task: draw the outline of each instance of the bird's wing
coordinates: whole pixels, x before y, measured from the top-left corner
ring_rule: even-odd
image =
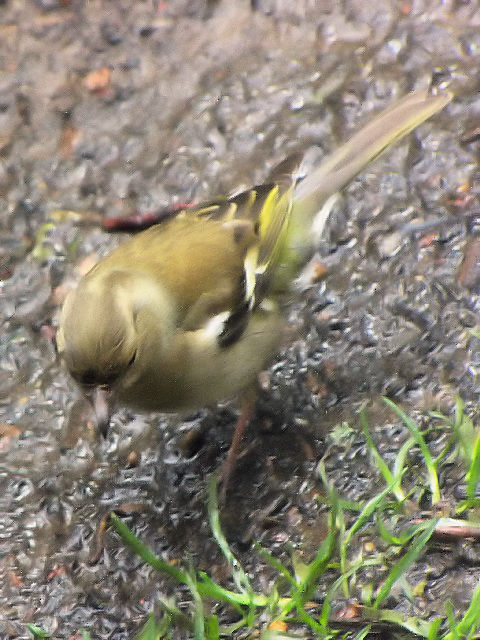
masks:
[[[249,225],[255,236],[255,240],[249,244],[244,256],[245,294],[248,309],[256,308],[269,293],[274,273],[279,266],[279,258],[286,239],[292,204],[292,195],[296,180],[296,173],[303,157],[303,153],[294,153],[273,168],[266,182],[232,196],[212,201],[188,212],[195,217],[221,221],[226,224],[237,225],[239,230],[243,225]]]
[[[206,328],[216,336],[220,346],[224,347],[233,344],[242,334],[253,311],[269,292],[270,285],[286,235],[290,216],[293,185],[291,169],[298,161],[288,160],[277,166],[271,177],[274,181],[247,190],[229,197],[223,197],[178,212],[175,217],[133,237],[98,265],[100,269],[135,269],[147,273],[163,285],[178,303],[178,323],[184,330],[191,331]]]
[[[185,217],[194,226],[193,220],[220,224],[227,232],[232,232],[233,241],[242,259],[240,282],[234,287],[235,293],[233,299],[227,286],[223,291],[223,302],[228,302],[228,311],[211,316],[215,306],[222,308],[222,287],[217,285],[213,291],[204,293],[190,311],[185,324],[186,328],[193,328],[208,316],[223,319],[218,337],[220,346],[228,346],[240,337],[248,323],[251,312],[257,307],[268,294],[286,236],[291,213],[291,199],[294,183],[294,172],[300,161],[300,155],[289,158],[276,167],[272,172],[268,183],[256,186],[235,195],[210,202],[193,209],[186,210]]]

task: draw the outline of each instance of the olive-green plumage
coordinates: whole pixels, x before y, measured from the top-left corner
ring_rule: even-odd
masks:
[[[431,97],[420,91],[407,96],[388,108],[328,158],[304,180],[296,185],[295,174],[301,156],[291,157],[276,167],[266,184],[180,212],[173,218],[133,237],[94,267],[67,298],[62,311],[57,339],[59,350],[70,372],[77,382],[87,387],[104,386],[110,388],[117,402],[142,410],[177,411],[210,404],[243,391],[253,384],[258,372],[268,364],[280,342],[282,318],[277,299],[311,255],[314,220],[316,232],[323,227],[328,212],[322,206],[378,154],[448,103],[450,95]]]

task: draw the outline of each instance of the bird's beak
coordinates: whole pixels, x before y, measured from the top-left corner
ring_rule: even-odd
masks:
[[[91,399],[97,422],[97,426],[103,437],[107,436],[111,413],[110,408],[110,398],[111,392],[109,388],[104,386],[97,386],[93,391]]]

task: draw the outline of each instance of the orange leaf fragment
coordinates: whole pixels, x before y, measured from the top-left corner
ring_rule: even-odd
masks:
[[[88,91],[93,92],[101,92],[108,88],[110,82],[112,70],[108,67],[102,67],[88,73],[83,80],[83,84]]]
[[[287,624],[284,621],[280,620],[274,620],[268,625],[268,629],[272,631],[275,631],[286,632],[288,628]]]

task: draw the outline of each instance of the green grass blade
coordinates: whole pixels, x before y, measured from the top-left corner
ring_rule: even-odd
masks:
[[[437,523],[436,519],[425,524],[419,525],[419,530],[423,530],[418,536],[410,545],[408,550],[392,568],[386,578],[378,594],[373,607],[377,609],[383,600],[389,595],[394,584],[405,572],[416,559],[427,543],[434,531]]]
[[[200,571],[199,576],[200,582],[197,583],[197,587],[202,596],[228,603],[232,606],[241,607],[249,606],[260,607],[266,607],[269,603],[269,597],[259,594],[243,592],[239,593],[226,589],[215,582],[205,573]],[[289,598],[284,598],[283,601],[289,601]],[[282,598],[280,600],[283,606]]]
[[[480,477],[480,430],[478,430],[474,443],[470,465],[466,475],[467,483],[467,497],[472,500],[475,499],[476,488]]]
[[[411,539],[415,537],[418,533],[418,526],[414,525],[410,526],[398,536],[394,536],[387,528],[383,522],[381,516],[381,512],[376,515],[376,523],[378,527],[381,537],[387,541],[391,545],[403,547],[409,543]]]
[[[480,330],[476,329],[470,329],[470,334],[479,339],[480,339]]]
[[[431,622],[430,625],[430,629],[427,638],[427,640],[438,640],[440,627],[442,626],[443,620],[442,618],[437,618]]]
[[[464,420],[464,403],[461,397],[460,396],[456,396],[455,401],[455,421],[456,425],[460,425]]]
[[[272,555],[269,551],[262,547],[259,543],[255,542],[254,545],[255,548],[265,561],[269,564],[280,574],[288,581],[290,585],[296,586],[297,582],[293,576],[283,564]]]
[[[154,555],[152,551],[133,534],[128,527],[119,517],[112,513],[111,518],[114,527],[127,545],[146,562],[155,569],[165,573],[180,583],[189,586],[189,577],[187,572],[169,564]],[[201,572],[200,575],[202,582],[197,583],[197,587],[202,596],[217,598],[232,605],[245,606],[251,605],[263,607],[268,604],[268,600],[265,596],[242,592],[238,593],[225,589],[211,580],[207,575]]]
[[[45,631],[39,627],[35,625],[28,623],[30,624],[26,624],[27,628],[34,637],[36,639],[40,639],[49,638],[53,635],[50,633]]]
[[[447,617],[447,621],[450,631],[445,637],[445,640],[458,640],[459,638],[457,631],[457,626],[455,616],[453,610],[453,604],[448,600],[445,604],[446,615]]]
[[[440,492],[436,467],[424,438],[414,421],[408,417],[404,411],[388,398],[383,398],[384,402],[397,414],[411,432],[415,439],[419,447],[425,462],[429,479],[430,490],[432,495],[432,503],[437,504],[440,500]]]
[[[402,477],[405,471],[406,467],[406,460],[408,453],[412,447],[416,444],[416,439],[412,436],[402,445],[397,454],[394,464],[394,469],[393,473],[395,479]]]
[[[400,486],[401,475],[395,478],[385,461],[384,461],[374,443],[370,433],[364,408],[360,412],[360,424],[370,452],[378,469],[379,469],[388,485],[392,485],[392,491],[398,501],[403,502],[405,499],[405,495]]]
[[[194,640],[205,640],[205,622],[202,598],[199,592],[195,578],[191,574],[187,574],[189,581],[188,586],[193,599],[194,607]]]
[[[240,563],[234,555],[231,550],[221,528],[217,494],[217,486],[216,475],[212,474],[209,479],[208,484],[208,511],[210,526],[215,539],[232,570],[232,575],[236,586],[238,590],[248,593],[254,593],[247,575]]]
[[[313,631],[317,637],[324,637],[325,635],[324,629],[321,627],[317,620],[316,620],[305,611],[303,605],[298,605],[296,608],[299,619]]]
[[[460,501],[455,508],[455,514],[461,514],[468,510],[473,509],[480,509],[480,497],[475,497],[477,498]]]
[[[157,622],[153,613],[151,613],[148,617],[147,621],[142,628],[139,633],[135,636],[135,640],[161,640],[167,632],[170,625],[170,616],[167,614],[163,616],[160,622]],[[88,640],[86,637],[82,640]]]
[[[391,545],[398,546],[404,546],[404,541],[403,537],[394,536],[387,528],[382,519],[381,514],[375,514],[375,519],[380,536],[387,542]]]
[[[313,561],[308,565],[308,569],[305,578],[298,586],[299,593],[301,593],[303,603],[307,601],[311,596],[316,586],[316,582],[321,575],[325,572],[335,547],[336,537],[336,532],[331,529],[327,537],[322,543]]]
[[[299,617],[304,622],[318,635],[319,633],[323,638],[324,632],[322,626],[307,613],[304,608],[305,603],[310,599],[317,585],[318,578],[327,570],[331,556],[335,548],[336,538],[336,511],[337,503],[333,497],[333,504],[330,513],[330,520],[329,533],[321,545],[313,561],[307,565],[304,578],[300,582],[295,581],[291,586],[291,598],[283,603],[279,617],[280,619],[284,618],[295,608]]]
[[[347,573],[347,549],[353,537],[370,519],[374,513],[378,510],[379,506],[385,498],[391,491],[397,482],[395,479],[392,484],[387,487],[382,491],[367,502],[363,508],[359,516],[351,527],[344,535],[340,545],[340,565],[342,574]],[[348,596],[348,589],[346,594]]]
[[[157,604],[161,609],[164,615],[161,621],[165,628],[164,635],[172,629],[174,624],[181,628],[193,633],[194,626],[191,617],[186,613],[177,608],[173,599],[162,596],[159,594],[157,597]]]
[[[330,606],[335,594],[348,579],[359,570],[363,568],[377,566],[383,563],[381,560],[372,559],[370,560],[363,560],[350,567],[346,573],[339,576],[328,590],[323,602],[321,612],[319,618],[319,623],[323,629],[327,629],[330,613]]]
[[[206,617],[205,624],[205,633],[207,640],[220,640],[220,629],[218,617],[215,615],[210,615]]]
[[[285,603],[281,613],[281,617],[286,617],[291,610],[296,608],[300,615],[306,614],[303,608],[306,601],[310,599],[316,587],[316,582],[320,576],[324,573],[328,566],[328,563],[335,547],[336,533],[334,529],[331,529],[327,537],[322,543],[314,559],[308,566],[305,578],[292,589],[291,600]]]
[[[395,610],[386,609],[380,610],[373,608],[364,608],[364,615],[367,617],[371,617],[372,621],[379,622],[388,623],[395,627],[401,628],[418,637],[427,639],[431,633],[432,623],[426,621],[414,616],[407,616],[403,613]]]
[[[449,425],[453,432],[454,439],[453,440],[457,445],[463,459],[467,466],[471,466],[473,457],[472,442],[474,442],[477,436],[477,431],[470,417],[465,414],[463,400],[457,396],[456,399],[454,414],[454,419],[442,415],[438,416],[445,423]]]
[[[135,535],[122,520],[122,519],[112,512],[110,518],[115,529],[119,534],[127,545],[141,558],[148,564],[154,568],[167,574],[173,578],[178,582],[182,583],[188,586],[189,578],[188,574],[184,571],[175,567],[159,558],[142,542]]]
[[[347,531],[342,545],[347,546],[350,542],[352,538],[369,520],[383,500],[392,490],[393,486],[396,482],[394,479],[393,483],[388,486],[378,494],[368,501],[363,508],[360,514],[348,531]]]
[[[445,640],[454,640],[456,636],[462,638],[476,631],[480,626],[480,583],[474,593],[469,606],[462,619],[456,624],[455,633],[457,635],[451,635],[451,632],[445,636]]]
[[[367,625],[367,626],[354,636],[354,640],[364,640],[370,633],[371,629],[371,625]]]

